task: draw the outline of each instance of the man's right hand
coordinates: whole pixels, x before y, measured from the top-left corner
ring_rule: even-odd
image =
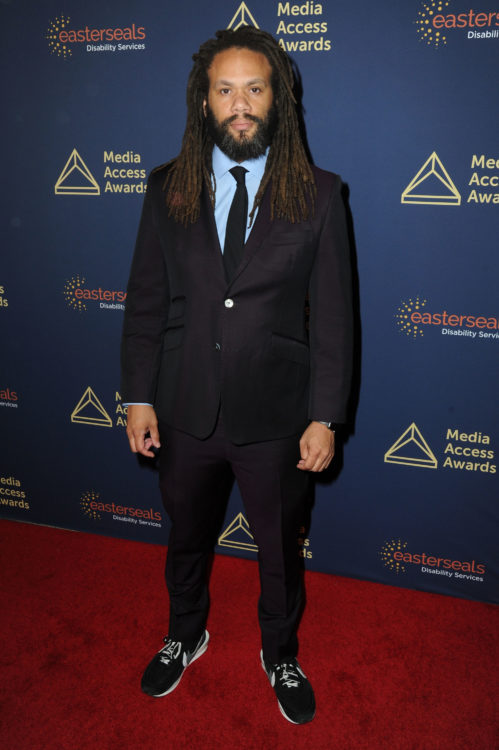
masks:
[[[139,404],[132,404],[127,407],[127,434],[132,452],[141,454],[147,457],[153,457],[156,455],[150,450],[153,445],[156,448],[160,448],[158,424],[155,412],[152,406]]]

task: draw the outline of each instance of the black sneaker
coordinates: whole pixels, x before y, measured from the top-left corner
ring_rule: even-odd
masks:
[[[179,683],[187,666],[204,653],[208,647],[209,635],[206,630],[197,645],[192,651],[187,650],[180,641],[175,641],[168,637],[163,638],[165,645],[155,656],[147,667],[142,678],[141,687],[144,693],[154,697],[162,697],[173,691]]]
[[[300,667],[296,658],[289,659],[276,664],[266,664],[261,651],[261,663],[276,694],[280,711],[287,720],[295,724],[301,724],[311,721],[315,714],[315,700],[313,690],[308,680]]]

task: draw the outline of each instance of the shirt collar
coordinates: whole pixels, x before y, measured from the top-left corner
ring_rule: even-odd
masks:
[[[235,166],[242,166],[255,178],[260,182],[263,176],[269,151],[269,146],[263,155],[255,159],[246,160],[240,164],[232,160],[215,145],[213,150],[212,159],[212,165],[213,173],[217,182],[226,175],[229,170]]]

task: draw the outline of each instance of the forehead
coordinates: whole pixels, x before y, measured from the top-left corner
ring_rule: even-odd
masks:
[[[218,81],[253,80],[260,79],[270,84],[272,69],[266,57],[263,53],[258,52],[245,48],[240,48],[234,47],[220,52],[215,55],[209,68],[208,73],[210,84],[214,84]]]

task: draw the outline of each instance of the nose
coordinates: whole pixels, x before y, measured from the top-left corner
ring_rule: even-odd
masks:
[[[248,99],[244,92],[236,92],[233,99],[232,104],[232,111],[236,114],[242,114],[250,111],[250,104]]]

